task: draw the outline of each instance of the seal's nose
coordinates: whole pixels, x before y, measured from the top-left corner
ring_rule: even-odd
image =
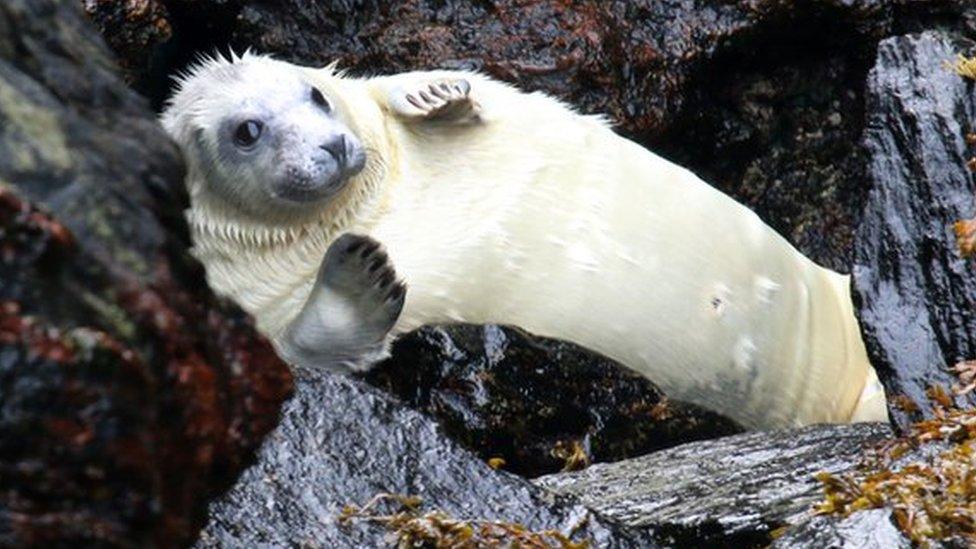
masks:
[[[336,161],[341,167],[345,167],[347,163],[347,144],[345,135],[340,134],[332,139],[328,142],[320,146],[321,149],[331,154]]]

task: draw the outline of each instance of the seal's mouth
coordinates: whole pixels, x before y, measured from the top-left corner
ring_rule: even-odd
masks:
[[[343,157],[333,156],[334,161],[327,162],[328,166],[309,171],[292,168],[288,169],[282,182],[272,187],[271,193],[274,198],[288,202],[302,204],[317,202],[329,199],[342,190],[350,179],[362,171],[365,164],[365,159],[363,155],[354,151],[347,151]]]
[[[295,203],[306,203],[315,202],[327,199],[339,192],[351,177],[345,170],[338,170],[331,173],[320,175],[316,178],[306,174],[290,177],[283,183],[272,188],[272,195],[278,199]]]
[[[275,199],[301,204],[315,202],[326,199],[339,190],[333,185],[303,185],[287,184],[275,188],[272,193]],[[340,183],[337,187],[341,187]]]

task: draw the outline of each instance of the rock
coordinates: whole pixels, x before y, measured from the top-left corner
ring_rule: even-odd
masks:
[[[156,0],[141,0],[137,2],[126,1],[122,2],[99,0],[83,0],[82,4],[86,12],[110,46],[119,56],[119,61],[129,83],[144,82],[155,76],[150,74],[152,59],[155,50],[172,38],[172,29],[169,20],[169,13],[165,6]]]
[[[884,40],[878,47],[877,60],[867,80],[867,120],[863,143],[869,159],[867,175],[871,188],[856,241],[853,289],[868,352],[890,396],[905,395],[923,414],[931,410],[925,390],[938,384],[947,389],[957,380],[947,368],[961,360],[976,358],[976,265],[960,257],[952,227],[954,222],[974,216],[974,179],[965,162],[973,153],[964,136],[976,126],[976,96],[971,82],[966,82],[943,65],[966,47],[942,32],[928,32]],[[897,405],[890,407],[894,419],[901,427],[919,416]],[[972,393],[956,400],[967,407],[976,403]]]
[[[517,523],[533,530],[555,529],[567,534],[576,529],[575,540],[589,539],[592,547],[654,547],[648,534],[615,524],[593,513],[569,497],[556,496],[508,473],[493,470],[477,457],[447,441],[437,425],[428,417],[406,408],[384,393],[347,377],[309,374],[296,381],[295,396],[284,405],[281,424],[270,434],[258,455],[257,463],[242,475],[235,487],[210,508],[211,520],[199,538],[198,547],[257,546],[378,547],[388,545],[391,532],[379,522],[354,519],[347,524],[337,522],[346,505],[362,505],[381,492],[420,497],[423,511],[440,510],[460,519],[499,520]]]
[[[715,440],[692,443],[621,462],[595,465],[580,472],[558,474],[539,478],[535,483],[557,493],[579,497],[581,502],[601,515],[629,526],[651,530],[659,543],[668,546],[755,546],[769,544],[772,530],[807,519],[813,504],[822,498],[821,483],[812,476],[817,472],[844,472],[858,464],[863,447],[891,435],[890,429],[880,424],[814,425],[803,429],[744,434]]]
[[[392,350],[392,357],[372,370],[366,379],[437,419],[451,438],[479,454],[484,459],[503,458],[503,468],[529,478],[592,462],[616,461],[691,441],[718,437],[743,431],[734,422],[692,405],[665,399],[663,393],[646,378],[623,368],[611,360],[568,343],[534,337],[510,327],[462,325],[420,328],[397,341]],[[563,453],[575,447],[583,451],[575,463]]]
[[[887,509],[872,509],[853,514],[843,519],[825,516],[817,516],[795,527],[789,529],[780,537],[776,538],[771,547],[775,549],[821,547],[871,549],[907,549],[913,546],[910,540],[903,535],[894,525],[891,511]]]
[[[178,546],[190,540],[202,525],[208,500],[227,486],[252,457],[265,432],[271,429],[291,382],[286,368],[239,310],[215,299],[206,287],[200,267],[186,255],[187,232],[180,213],[185,204],[180,156],[157,124],[144,99],[129,90],[115,72],[109,52],[74,0],[7,0],[0,4],[0,546]]]

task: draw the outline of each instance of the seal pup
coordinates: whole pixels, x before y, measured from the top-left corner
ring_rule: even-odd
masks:
[[[754,429],[887,418],[884,394],[867,358],[845,277],[814,264],[746,208],[678,166],[615,134],[603,118],[581,115],[546,94],[524,92],[476,73],[437,71],[364,78],[349,78],[331,67],[307,68],[247,53],[242,58],[205,60],[184,75],[161,120],[185,153],[194,253],[206,267],[209,284],[247,309],[292,364],[341,370],[362,370],[384,353],[389,337],[425,324],[455,322],[514,324],[542,336],[569,340],[603,354],[649,377],[673,397],[703,405]],[[337,264],[351,265],[340,278],[378,289],[365,299],[351,299],[328,283]],[[410,287],[405,297],[393,274],[392,265]],[[331,257],[342,254],[370,261],[334,262]]]

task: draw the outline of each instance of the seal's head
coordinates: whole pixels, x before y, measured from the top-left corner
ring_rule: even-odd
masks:
[[[191,197],[212,198],[260,219],[267,219],[270,214],[298,215],[316,209],[337,195],[351,178],[363,169],[366,159],[364,147],[348,123],[339,94],[328,88],[328,78],[310,78],[310,71],[263,56],[246,54],[241,58],[203,60],[179,79],[178,88],[161,117],[164,127],[182,148],[188,165]]]

